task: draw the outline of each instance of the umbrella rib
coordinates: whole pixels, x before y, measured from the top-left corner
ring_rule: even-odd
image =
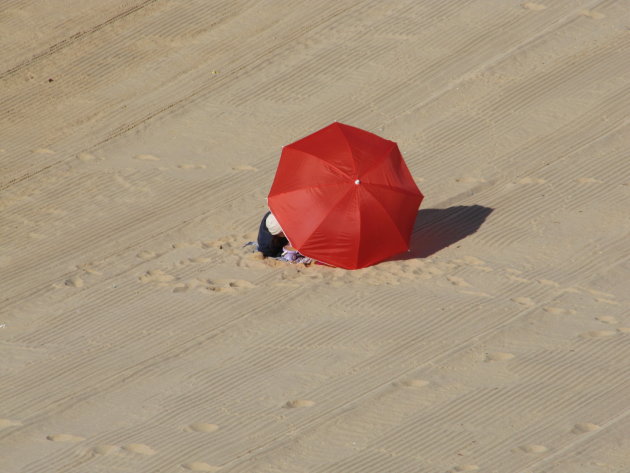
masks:
[[[345,183],[337,183],[333,184],[322,184],[300,187],[290,190],[278,192],[274,192],[273,197],[279,196],[280,195],[288,194],[294,192],[302,191],[308,189],[319,188],[339,186],[347,186],[347,184]]]
[[[346,145],[350,155],[352,157],[352,161],[354,168],[354,174],[356,177],[357,173],[358,167],[356,159],[351,145],[350,144],[350,140],[347,134],[345,133],[344,128],[346,125],[336,122],[339,130],[344,137],[345,139],[344,141]]]

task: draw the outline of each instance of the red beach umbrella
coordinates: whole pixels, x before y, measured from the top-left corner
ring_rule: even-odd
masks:
[[[336,122],[283,148],[276,174],[268,198],[269,206],[292,245],[304,255],[328,264],[347,269],[357,269],[372,265],[408,249],[411,231],[423,196],[416,185],[395,143],[358,128]]]

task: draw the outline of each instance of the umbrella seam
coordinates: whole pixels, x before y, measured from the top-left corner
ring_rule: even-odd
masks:
[[[348,136],[344,131],[344,127],[348,127],[350,125],[346,125],[339,122],[335,122],[338,126],[339,131],[340,131],[344,138],[344,141],[349,151],[352,161],[354,168],[354,176],[357,176],[358,172],[358,167],[356,158],[351,145],[350,144],[350,140]]]
[[[284,148],[290,148],[313,157],[318,160],[323,162],[325,166],[335,173],[335,174],[344,178],[352,178],[348,175],[341,170],[334,166],[323,158],[316,155],[307,151],[305,151],[292,145],[288,145]]]
[[[274,193],[273,196],[269,195],[268,198],[270,197],[274,197],[294,192],[315,188],[329,187],[338,186],[348,186],[348,184],[346,183],[340,183],[336,184],[325,184],[313,185],[295,188],[295,189],[285,191],[277,192]]]

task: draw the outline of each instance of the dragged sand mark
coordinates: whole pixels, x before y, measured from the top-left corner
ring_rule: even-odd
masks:
[[[214,466],[204,462],[189,462],[180,465],[185,469],[192,471],[210,472],[214,472],[218,471],[221,467]]]
[[[237,165],[232,167],[232,169],[236,171],[257,171],[258,169],[252,166],[248,165]]]
[[[219,428],[219,426],[215,424],[209,423],[198,422],[188,425],[181,430],[188,432],[199,432],[208,433],[217,431]]]
[[[527,453],[529,453],[538,454],[547,452],[548,450],[547,446],[536,444],[531,444],[527,445],[520,446],[515,450]]]
[[[485,356],[484,360],[485,362],[489,362],[506,361],[514,358],[515,356],[514,354],[507,352],[493,352],[491,353],[486,353]]]
[[[22,425],[22,422],[14,420],[4,418],[0,418],[0,430],[11,427],[18,426]]]
[[[531,307],[535,305],[536,304],[534,300],[528,297],[516,297],[511,299],[512,301],[527,307]]]
[[[599,20],[605,18],[605,16],[603,13],[592,11],[594,10],[583,10],[578,13],[582,16],[584,16],[595,20]]]
[[[101,455],[111,455],[120,453],[121,448],[119,446],[113,445],[101,445],[93,448],[92,451],[94,454]]]
[[[145,161],[158,161],[161,159],[151,154],[139,154],[134,156],[134,159]]]
[[[128,444],[122,447],[122,449],[128,452],[136,454],[149,456],[154,454],[158,452],[146,444],[132,443],[133,444]]]
[[[283,407],[288,408],[298,408],[311,407],[315,405],[315,401],[300,399],[296,399],[298,400],[292,400],[287,402]]]
[[[581,184],[586,184],[603,183],[603,181],[594,178],[584,177],[583,178],[579,178],[575,180],[577,182]]]
[[[537,282],[540,284],[549,286],[554,287],[559,287],[560,285],[560,284],[554,281],[546,279],[537,279]]]
[[[39,154],[55,154],[57,153],[53,150],[46,148],[37,148],[31,151],[34,153]]]
[[[525,9],[535,11],[539,11],[543,10],[547,8],[545,5],[537,3],[531,2],[526,2],[520,5]]]
[[[453,468],[455,472],[474,471],[479,470],[479,466],[478,465],[470,464],[465,464],[463,465],[458,465]]]
[[[618,332],[617,331],[609,330],[593,330],[595,331],[590,331],[580,334],[581,339],[582,338],[605,338],[614,336],[618,334]]]
[[[85,440],[85,438],[83,437],[70,434],[51,434],[46,437],[48,441],[59,442],[71,442],[69,443],[79,442]]]
[[[574,434],[580,434],[595,431],[600,429],[601,427],[599,425],[591,423],[577,423],[579,424],[575,424],[575,425],[571,431]]]

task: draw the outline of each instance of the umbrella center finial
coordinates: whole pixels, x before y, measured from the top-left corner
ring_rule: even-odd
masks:
[[[357,185],[361,184],[361,181],[358,179],[357,179],[353,182]]]

